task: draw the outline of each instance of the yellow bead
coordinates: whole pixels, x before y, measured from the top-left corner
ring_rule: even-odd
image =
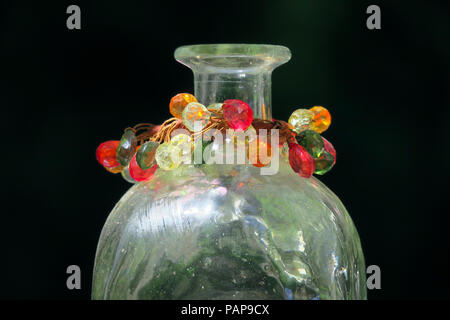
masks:
[[[179,155],[180,149],[177,147],[175,147],[169,143],[165,143],[160,145],[157,149],[155,157],[158,166],[164,170],[171,170],[175,169],[179,167],[182,159]]]
[[[243,146],[247,147],[250,142],[254,141],[257,137],[257,133],[255,128],[251,125],[244,131],[236,131],[232,129],[227,130],[227,134],[230,142],[233,142],[237,147]]]
[[[183,134],[179,134],[175,136],[174,136],[169,143],[171,145],[174,147],[179,149],[179,155],[181,158],[181,162],[185,162],[186,160],[191,159],[191,153],[193,149],[193,143],[192,139],[190,135]]]
[[[321,106],[315,106],[309,110],[314,113],[313,114],[313,120],[309,128],[319,133],[321,133],[327,130],[331,123],[331,116],[328,110],[325,108]]]
[[[172,98],[169,105],[170,113],[175,117],[179,119],[182,119],[182,113],[184,109],[189,103],[193,102],[197,102],[197,99],[192,94],[186,93],[180,93],[173,97]]]
[[[179,134],[171,138],[170,144],[175,147],[179,147],[191,142],[191,138],[189,135],[185,134]]]
[[[190,102],[184,109],[182,115],[183,123],[187,129],[193,132],[197,132],[202,130],[208,123],[210,119],[211,113],[205,106],[199,103],[195,102]]]
[[[289,124],[293,126],[293,130],[298,133],[305,130],[309,129],[310,125],[311,124],[313,120],[314,114],[311,110],[305,109],[297,109],[297,110],[293,112],[288,121]]]

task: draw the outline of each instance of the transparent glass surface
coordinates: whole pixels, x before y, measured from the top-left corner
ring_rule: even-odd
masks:
[[[230,99],[238,99],[246,102],[252,107],[255,118],[271,120],[271,76],[273,69],[286,62],[292,57],[288,48],[282,46],[270,45],[224,44],[216,44],[214,45],[197,45],[180,47],[175,52],[175,59],[181,63],[191,68],[194,74],[195,95],[200,102],[205,105]]]
[[[364,260],[357,232],[349,215],[339,199],[316,178],[304,179],[292,171],[285,157],[281,157],[278,172],[273,175],[261,175],[261,170],[250,165],[184,165],[173,171],[157,170],[153,180],[134,185],[121,199],[110,214],[101,233],[95,261],[92,299],[366,299]],[[259,118],[270,114],[270,74],[273,68],[289,60],[290,54],[287,48],[277,46],[235,45],[204,45],[178,48],[176,58],[193,69],[196,83],[196,97],[199,92],[213,100],[232,91],[236,94],[225,98],[253,97],[250,104]],[[209,74],[215,81],[203,81],[199,74]],[[246,77],[250,71],[260,77]],[[213,76],[223,72],[227,77]]]

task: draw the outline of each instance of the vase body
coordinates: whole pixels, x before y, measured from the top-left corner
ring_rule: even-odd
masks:
[[[100,237],[95,262],[92,295],[92,299],[366,299],[366,289],[364,260],[357,232],[349,215],[339,199],[316,178],[300,178],[290,167],[287,159],[281,156],[276,174],[262,175],[260,169],[251,165],[219,164],[197,165],[183,165],[172,171],[158,170],[151,181],[136,184],[122,197],[108,217]],[[233,52],[235,60],[238,53],[247,60],[229,67],[233,58],[215,61],[208,70],[204,61],[197,61],[202,69],[196,75],[196,95],[199,101],[211,99],[207,103],[246,94],[257,117],[270,118],[270,67],[261,73],[261,64],[249,61],[260,53],[245,51],[245,46],[240,45],[241,52]],[[220,83],[239,82],[233,78],[243,73],[247,80],[238,91],[234,85],[224,89]],[[263,48],[262,59],[272,58],[280,52],[267,52],[268,48]],[[198,58],[197,53],[187,52],[188,59]],[[281,60],[271,62],[272,68],[286,61]],[[215,52],[207,52],[207,56],[221,56]],[[208,89],[211,84],[217,88]]]

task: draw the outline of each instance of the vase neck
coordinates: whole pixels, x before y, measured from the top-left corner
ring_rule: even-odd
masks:
[[[216,45],[197,45],[180,47],[175,52],[176,60],[192,69],[194,76],[195,95],[199,102],[207,106],[212,103],[222,102],[227,99],[237,99],[247,102],[253,110],[255,118],[267,120],[272,119],[271,104],[271,74],[276,67],[288,61],[291,55],[289,49],[281,46],[267,45],[227,44],[220,44]]]

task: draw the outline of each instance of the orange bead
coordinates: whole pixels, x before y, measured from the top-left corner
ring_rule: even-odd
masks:
[[[175,95],[171,100],[169,106],[171,114],[175,117],[179,119],[182,119],[182,113],[184,109],[189,103],[193,102],[197,102],[197,99],[192,94],[186,93],[182,93]]]
[[[247,150],[247,156],[251,164],[256,167],[264,167],[268,165],[271,161],[272,156],[270,143],[266,142],[261,139],[257,139],[250,143],[249,147]]]
[[[331,116],[328,110],[325,108],[321,106],[315,106],[310,109],[314,114],[313,120],[310,125],[310,128],[315,131],[319,133],[321,133],[327,130],[331,123]]]
[[[124,168],[124,166],[120,165],[117,166],[112,168],[105,167],[106,170],[110,172],[115,174],[121,172]]]

